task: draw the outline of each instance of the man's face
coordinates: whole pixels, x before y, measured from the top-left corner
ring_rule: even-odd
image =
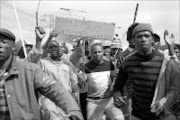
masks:
[[[134,38],[134,41],[138,51],[141,53],[144,53],[145,54],[150,51],[152,44],[153,40],[153,36],[152,36],[151,32],[147,31],[143,31],[138,33],[137,33]]]
[[[91,50],[92,54],[92,59],[96,62],[100,62],[103,58],[104,53],[103,48],[102,46],[98,45],[94,46],[93,47]]]
[[[59,47],[58,43],[54,42],[50,42],[48,45],[48,52],[50,53],[50,57],[53,58],[55,58],[59,56]]]
[[[157,42],[153,42],[153,46],[157,51],[159,49],[160,43],[158,40]]]
[[[0,36],[0,62],[6,61],[13,52],[15,49],[14,41],[10,40],[7,38],[1,35]]]
[[[175,53],[177,57],[180,57],[180,50],[176,48],[175,50],[174,48]]]
[[[111,48],[107,48],[105,49],[104,50],[104,56],[105,56],[109,57],[111,52]]]
[[[129,47],[135,49],[135,44],[133,40],[131,39],[127,41],[129,42]]]
[[[30,51],[31,51],[33,46],[32,45],[26,44],[25,46],[27,55],[28,55]]]
[[[118,49],[119,48],[111,48],[111,56],[114,56],[116,53]]]

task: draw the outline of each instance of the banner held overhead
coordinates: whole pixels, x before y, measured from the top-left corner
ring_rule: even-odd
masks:
[[[55,32],[59,34],[65,35],[69,35],[78,36],[94,38],[99,39],[109,40],[113,40],[115,28],[115,23],[108,23],[92,21],[76,19],[72,18],[70,18],[56,17],[55,24]]]

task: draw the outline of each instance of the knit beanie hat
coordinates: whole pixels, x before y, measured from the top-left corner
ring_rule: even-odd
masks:
[[[151,32],[152,36],[153,34],[153,30],[150,24],[144,23],[139,23],[133,30],[133,37],[138,33],[143,31],[147,31]]]

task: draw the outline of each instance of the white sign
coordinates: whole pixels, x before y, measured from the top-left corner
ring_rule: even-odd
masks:
[[[114,36],[115,24],[113,23],[107,23],[92,21],[82,20],[71,18],[56,17],[55,24],[55,32],[59,33],[57,34],[67,35],[80,36],[85,37],[89,37],[99,39],[112,40]]]

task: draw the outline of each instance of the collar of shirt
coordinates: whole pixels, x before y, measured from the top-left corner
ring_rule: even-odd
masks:
[[[62,64],[63,63],[60,59],[59,61],[55,61],[50,57],[49,57],[46,59],[50,61],[54,64]]]
[[[127,49],[131,52],[135,49],[128,47]]]
[[[18,70],[16,62],[16,59],[13,55],[12,57],[9,64],[8,65],[6,69],[2,75],[1,78],[2,76],[4,80],[5,79],[11,75],[20,73],[18,71]],[[4,77],[5,77],[5,78],[4,79]]]

